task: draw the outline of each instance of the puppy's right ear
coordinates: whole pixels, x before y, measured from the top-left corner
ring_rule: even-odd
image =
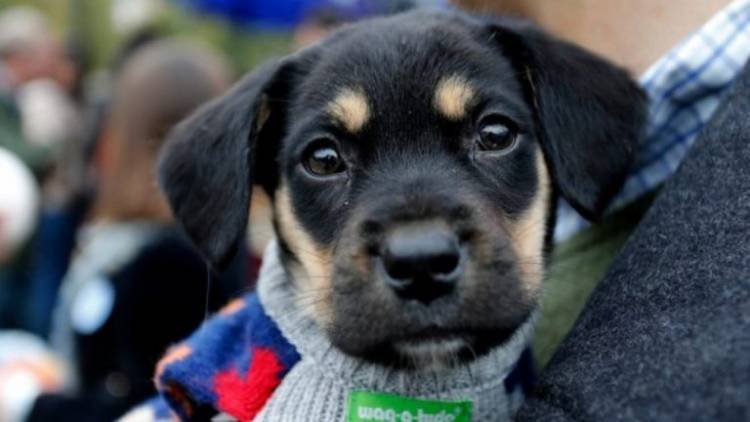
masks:
[[[489,24],[490,36],[516,68],[520,80],[525,87],[528,100],[535,112],[541,130],[540,143],[550,168],[558,192],[584,217],[595,220],[603,214],[610,201],[622,186],[634,160],[634,151],[643,134],[646,119],[647,99],[643,92],[624,70],[579,47],[545,33],[526,22],[510,19],[501,19]]]
[[[160,155],[157,171],[160,187],[165,194],[176,218],[203,255],[215,267],[221,267],[231,258],[240,237],[244,236],[247,221],[253,181],[253,171],[259,135],[270,118],[272,93],[283,77],[285,64],[282,60],[264,65],[238,82],[224,95],[202,106],[173,129]],[[266,157],[272,161],[276,157]]]

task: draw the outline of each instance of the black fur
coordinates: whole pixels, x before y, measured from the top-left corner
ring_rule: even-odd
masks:
[[[540,139],[553,172],[553,177],[561,193],[576,210],[589,219],[596,219],[621,187],[633,158],[634,140],[640,138],[646,116],[645,96],[623,70],[571,44],[548,36],[526,22],[506,21],[491,26],[493,39],[505,40],[499,43],[501,50],[524,75],[523,80],[526,86],[526,96],[534,106],[542,131]]]
[[[503,341],[532,311],[536,298],[523,287],[521,264],[512,247],[512,228],[540,193],[540,178],[535,163],[540,147],[555,184],[548,208],[553,211],[558,192],[588,218],[597,217],[623,182],[644,118],[644,97],[625,72],[576,47],[516,21],[488,21],[457,12],[418,11],[348,26],[318,45],[253,72],[225,96],[202,108],[174,131],[160,163],[161,184],[179,220],[207,258],[216,266],[226,259],[245,228],[252,180],[273,195],[281,182],[288,188],[295,217],[320,249],[333,250],[333,275],[329,296],[332,312],[326,328],[333,342],[346,352],[392,363],[399,358],[393,344],[433,333],[459,335],[478,353]],[[455,292],[424,307],[402,302],[379,281],[379,246],[388,230],[400,224],[440,220],[456,233],[468,255],[467,274]],[[360,89],[368,100],[369,118],[360,132],[348,133],[327,114],[327,106],[344,87]],[[503,155],[476,152],[478,121],[488,114],[500,114],[519,134],[517,148]],[[465,118],[448,120],[435,108],[434,93],[440,79],[459,74],[475,88]],[[331,139],[347,164],[346,172],[327,179],[309,175],[301,161],[321,137]],[[285,262],[303,261],[281,236]],[[268,111],[268,120],[257,118]]]
[[[268,122],[259,121],[262,107],[271,107],[273,103],[268,96],[283,84],[274,78],[282,74],[283,62],[278,61],[267,64],[238,82],[227,94],[204,105],[173,129],[168,142],[162,150],[158,166],[159,182],[170,204],[177,219],[205,257],[215,266],[223,267],[232,255],[247,223],[251,189],[254,180],[255,150],[261,148],[256,141]],[[268,167],[266,163],[257,166],[265,171]]]

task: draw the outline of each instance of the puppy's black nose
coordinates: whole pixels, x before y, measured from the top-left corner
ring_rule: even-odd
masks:
[[[396,292],[399,296],[405,299],[413,299],[426,303],[451,292],[460,275],[459,267],[461,262],[461,254],[458,239],[449,229],[438,226],[426,225],[398,228],[390,232],[386,237],[382,250],[382,259],[386,274],[386,281]]]

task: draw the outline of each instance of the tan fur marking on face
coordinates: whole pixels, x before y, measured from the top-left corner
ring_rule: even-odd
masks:
[[[474,95],[474,89],[466,79],[458,75],[453,75],[443,79],[437,84],[434,101],[436,109],[447,118],[453,120],[457,120],[463,118],[467,113],[467,108]]]
[[[329,104],[327,108],[330,115],[344,126],[347,131],[351,133],[357,133],[363,128],[369,119],[370,115],[370,108],[364,91],[360,89],[344,88],[338,94],[333,101]]]
[[[328,325],[332,314],[330,299],[332,268],[332,251],[320,246],[309,236],[296,217],[292,208],[287,186],[282,182],[281,187],[276,191],[275,206],[275,214],[280,232],[280,236],[285,240],[288,247],[298,259],[302,267],[294,265],[290,269],[298,287],[297,305],[322,326]]]
[[[539,177],[539,189],[530,207],[511,227],[511,233],[519,262],[521,276],[527,291],[535,296],[538,292],[543,278],[544,270],[542,252],[544,245],[545,231],[550,195],[550,177],[542,153],[538,149],[536,159],[537,173]]]

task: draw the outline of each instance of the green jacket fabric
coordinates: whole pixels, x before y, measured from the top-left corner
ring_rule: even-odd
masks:
[[[654,194],[650,194],[629,206],[607,217],[602,221],[575,235],[571,238],[557,245],[553,251],[542,298],[541,313],[534,338],[533,347],[536,367],[541,370],[547,363],[560,343],[568,333],[587,302],[592,291],[604,277],[617,252],[621,249],[652,202]]]

